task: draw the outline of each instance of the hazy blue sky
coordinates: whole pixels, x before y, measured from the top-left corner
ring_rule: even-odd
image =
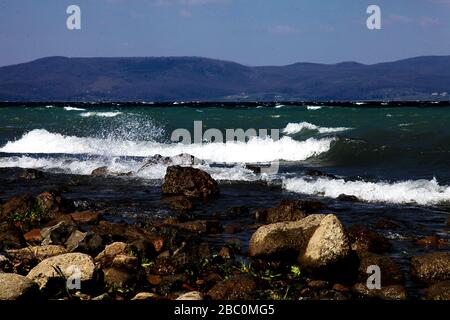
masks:
[[[252,0],[16,0],[0,0],[0,65],[13,64],[51,55],[80,56],[200,56],[230,60],[250,65],[280,65],[302,61],[331,63],[351,60],[366,63],[371,63],[422,55],[450,55],[450,0]],[[366,28],[366,10],[369,4],[380,5],[382,12],[382,30],[371,31]],[[72,4],[80,5],[82,13],[82,29],[70,31],[66,28],[66,8]]]

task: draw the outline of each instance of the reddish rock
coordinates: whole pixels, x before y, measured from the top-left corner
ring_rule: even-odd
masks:
[[[147,276],[147,279],[148,283],[154,286],[158,286],[162,281],[162,280],[161,276],[157,275],[155,275],[151,274]]]
[[[24,238],[27,243],[35,243],[40,242],[42,241],[41,230],[42,229],[36,228],[24,234]]]
[[[439,238],[436,236],[427,236],[427,237],[420,239],[417,242],[417,244],[421,246],[426,247],[443,248],[448,247],[448,243],[446,240]]]

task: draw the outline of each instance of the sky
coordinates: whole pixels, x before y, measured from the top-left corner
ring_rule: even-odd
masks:
[[[355,61],[369,64],[425,55],[450,55],[450,0],[216,0],[7,0],[0,0],[0,66],[21,63],[48,56],[92,57],[143,56],[199,56],[233,61],[247,65],[285,65],[298,62],[334,63],[345,61]],[[65,24],[69,15],[65,12],[69,5],[78,5],[81,10],[81,30],[69,30]],[[378,5],[381,10],[381,30],[369,30],[366,25],[368,5]]]

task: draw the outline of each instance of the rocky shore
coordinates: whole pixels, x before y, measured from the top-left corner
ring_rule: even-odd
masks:
[[[379,220],[376,226],[358,224],[344,225],[337,212],[330,211],[325,203],[299,198],[282,199],[277,206],[262,208],[242,206],[229,207],[214,215],[196,217],[192,208],[208,205],[221,197],[221,186],[206,172],[187,166],[172,165],[168,167],[160,192],[173,212],[172,216],[139,223],[112,220],[101,210],[79,210],[72,199],[65,199],[61,187],[36,194],[23,194],[5,199],[0,206],[0,300],[68,299],[91,300],[149,300],[172,299],[184,300],[285,299],[330,299],[334,300],[367,299],[399,300],[412,299],[450,300],[450,247],[448,241],[436,235],[410,240],[410,245],[419,247],[422,254],[409,257],[407,266],[400,266],[391,254],[392,241],[375,230],[380,229],[395,230],[398,226],[395,221]],[[370,275],[367,271],[370,266],[378,266],[381,272],[381,289],[369,289],[366,282]],[[45,173],[24,168],[17,178],[28,181],[40,180]],[[243,243],[232,235],[247,229],[252,235],[248,243]],[[222,238],[224,244],[218,248],[211,244],[211,238]],[[100,167],[93,175],[100,178],[108,173]],[[442,220],[442,228],[448,230],[450,221]],[[407,280],[414,284],[410,291],[405,288]],[[232,216],[237,223],[225,223]]]

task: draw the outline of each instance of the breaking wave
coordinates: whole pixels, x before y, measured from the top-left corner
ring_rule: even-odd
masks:
[[[322,134],[325,133],[331,133],[340,132],[344,131],[351,130],[351,128],[341,127],[330,128],[328,127],[321,127],[308,122],[302,122],[300,123],[290,123],[284,128],[282,132],[286,134],[296,134],[301,132],[305,130],[317,131]]]

